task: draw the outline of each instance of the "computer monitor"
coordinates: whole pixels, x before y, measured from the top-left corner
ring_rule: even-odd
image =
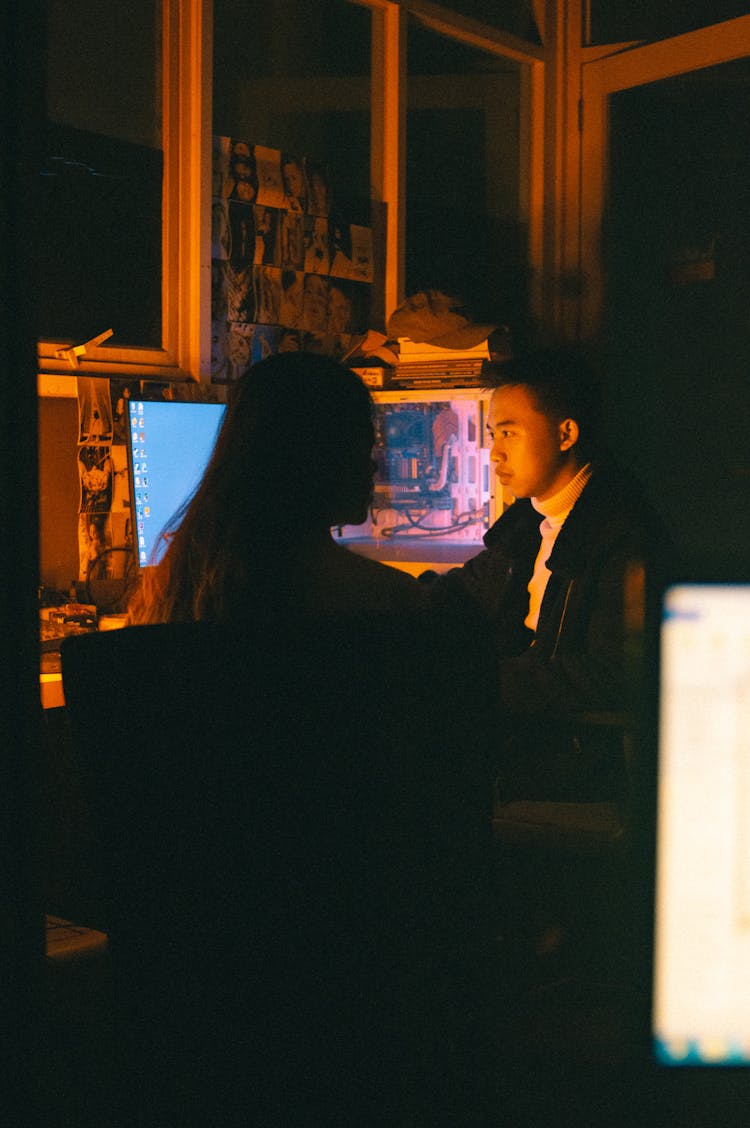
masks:
[[[663,595],[659,658],[658,774],[656,802],[656,888],[651,1036],[655,1062],[673,1072],[705,1076],[708,1066],[750,1066],[750,583],[673,583]],[[733,1087],[739,1087],[739,1073],[734,1071]]]
[[[190,497],[199,483],[213,449],[226,406],[220,403],[136,400],[129,403],[129,438],[128,442],[130,489],[136,559],[140,568],[157,564],[166,547],[161,535],[164,528],[184,502]]]

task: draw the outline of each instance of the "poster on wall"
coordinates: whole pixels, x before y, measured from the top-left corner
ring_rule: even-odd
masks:
[[[254,363],[273,353],[303,349],[342,358],[370,328],[374,273],[373,230],[333,207],[330,177],[325,166],[314,159],[223,136],[213,137],[212,199],[211,382],[232,383]]]
[[[118,431],[117,413],[113,411],[109,379],[78,376],[77,383],[79,423],[77,461],[80,490],[78,513],[78,550],[79,558],[78,581],[86,583],[91,580],[110,579],[125,566],[122,560],[113,561],[111,550],[126,543],[128,537],[127,472],[125,449]]]
[[[77,382],[79,418],[77,463],[80,488],[78,531],[79,557],[79,580],[85,582],[94,563],[112,544],[110,517],[114,484],[111,451],[113,436],[113,423],[108,380],[80,377]]]

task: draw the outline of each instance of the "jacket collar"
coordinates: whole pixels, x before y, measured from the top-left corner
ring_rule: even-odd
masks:
[[[549,570],[572,576],[584,570],[587,564],[584,546],[590,544],[608,515],[619,506],[627,495],[626,481],[620,471],[605,459],[594,463],[592,475],[562,526],[547,563]],[[511,560],[528,556],[530,540],[536,546],[541,539],[539,528],[542,518],[533,508],[529,499],[523,498],[514,502],[485,534],[484,543],[489,548],[502,550]],[[627,479],[631,489],[634,483]]]

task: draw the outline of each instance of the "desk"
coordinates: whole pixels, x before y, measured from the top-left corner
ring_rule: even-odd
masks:
[[[54,636],[51,641],[46,642],[50,649],[46,649],[43,641],[40,659],[40,688],[41,704],[44,709],[63,707],[65,703],[62,680],[60,653],[54,648],[62,639]],[[125,614],[108,614],[99,616],[97,630],[109,630],[123,628],[126,624],[127,618]]]
[[[39,678],[41,703],[43,709],[49,709],[63,707],[65,703],[63,689],[61,667],[61,658],[59,650],[60,637],[46,637],[43,632],[41,640],[41,648],[39,664]],[[46,624],[42,623],[43,629]]]
[[[54,673],[40,673],[39,679],[40,683],[40,688],[41,704],[44,709],[62,707],[65,703],[61,673],[58,672]]]

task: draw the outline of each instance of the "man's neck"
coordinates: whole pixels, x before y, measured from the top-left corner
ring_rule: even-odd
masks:
[[[534,509],[544,516],[553,519],[564,518],[579,498],[591,475],[592,470],[590,462],[578,468],[575,472],[556,493],[543,499],[532,497],[530,501]]]

